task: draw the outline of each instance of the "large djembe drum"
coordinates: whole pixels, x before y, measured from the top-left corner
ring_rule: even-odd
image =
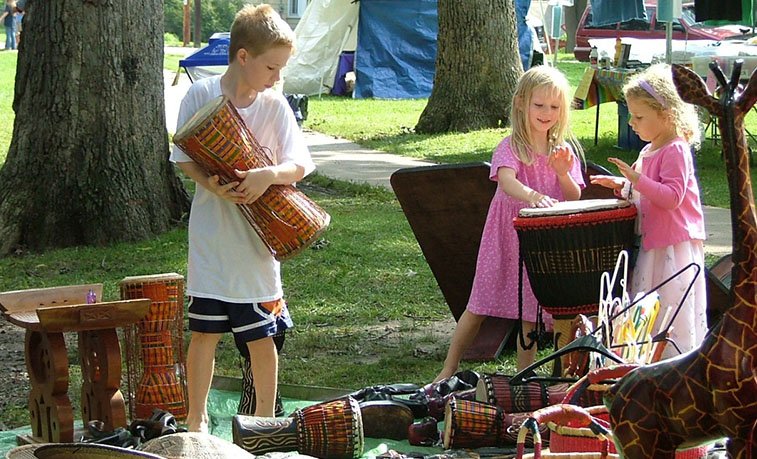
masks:
[[[226,96],[219,96],[200,109],[175,135],[172,141],[210,175],[218,175],[221,183],[227,183],[239,180],[234,170],[248,170],[269,166],[274,164],[265,149],[259,144]],[[271,185],[253,204],[239,204],[238,207],[253,229],[266,245],[275,258],[280,261],[291,257],[304,249],[317,239],[326,229],[330,221],[329,214],[292,185]]]
[[[283,452],[297,450],[300,454],[329,459],[352,459],[362,456],[364,444],[364,434],[361,410],[357,401],[352,396],[310,406],[296,411],[288,418],[275,418],[235,415],[232,422],[233,442],[251,453],[258,455],[276,451]]]
[[[178,420],[185,419],[187,412],[186,379],[183,329],[184,277],[175,273],[128,277],[119,282],[122,299],[150,298],[151,303],[148,313],[140,322],[125,329],[127,376],[129,399],[129,412],[132,420],[150,418],[154,408],[170,412]]]
[[[635,206],[624,200],[610,199],[588,200],[561,202],[550,208],[523,208],[513,222],[519,239],[520,256],[523,261],[533,293],[544,310],[557,317],[574,317],[578,314],[596,314],[598,310],[601,274],[613,270],[617,262],[618,254],[623,250],[631,251],[634,243],[634,223],[637,212]]]

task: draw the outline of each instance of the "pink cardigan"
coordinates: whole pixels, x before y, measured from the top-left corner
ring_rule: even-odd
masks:
[[[706,238],[703,213],[690,147],[684,140],[677,138],[650,156],[642,158],[643,154],[649,150],[650,145],[644,146],[637,162],[642,159],[642,175],[634,186],[641,196],[639,217],[641,222],[642,250],[648,250],[663,247],[694,239],[702,240]]]

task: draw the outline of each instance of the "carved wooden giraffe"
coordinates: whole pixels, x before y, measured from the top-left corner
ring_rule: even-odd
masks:
[[[701,106],[718,118],[729,183],[733,238],[733,258],[732,285],[733,305],[698,348],[676,358],[637,368],[626,375],[606,393],[605,402],[609,409],[615,439],[619,449],[626,458],[674,458],[676,449],[695,446],[726,436],[730,438],[727,447],[730,458],[757,457],[757,450],[752,443],[753,426],[757,418],[757,384],[754,371],[757,364],[757,307],[756,303],[757,271],[757,224],[749,170],[747,145],[744,128],[744,118],[757,100],[757,72],[753,73],[744,91],[739,94],[738,87],[741,65],[740,61],[735,64],[729,83],[714,62],[711,67],[721,86],[718,100],[710,95],[702,79],[688,68],[673,65],[673,77],[679,93],[684,101]]]

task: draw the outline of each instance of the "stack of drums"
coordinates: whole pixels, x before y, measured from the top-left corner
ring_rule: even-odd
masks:
[[[126,328],[125,333],[128,393],[129,397],[129,413],[132,420],[150,418],[154,409],[169,411],[178,421],[185,420],[187,412],[186,377],[183,329],[184,277],[175,273],[162,274],[124,278],[119,284],[122,299],[150,298],[151,302],[148,314],[136,324]]]

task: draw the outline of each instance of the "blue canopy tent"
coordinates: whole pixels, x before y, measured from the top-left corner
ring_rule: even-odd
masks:
[[[438,25],[436,0],[359,0],[358,44],[355,53],[355,70],[357,77],[355,85],[355,98],[375,97],[380,98],[424,98],[430,95],[433,84],[437,46]],[[530,67],[532,36],[526,22],[526,16],[532,0],[514,0],[518,30],[519,49],[524,69]]]
[[[192,82],[216,74],[220,74],[224,72],[228,62],[228,49],[230,36],[230,32],[219,32],[213,34],[209,40],[208,45],[179,61],[180,68],[185,69],[189,77]]]

